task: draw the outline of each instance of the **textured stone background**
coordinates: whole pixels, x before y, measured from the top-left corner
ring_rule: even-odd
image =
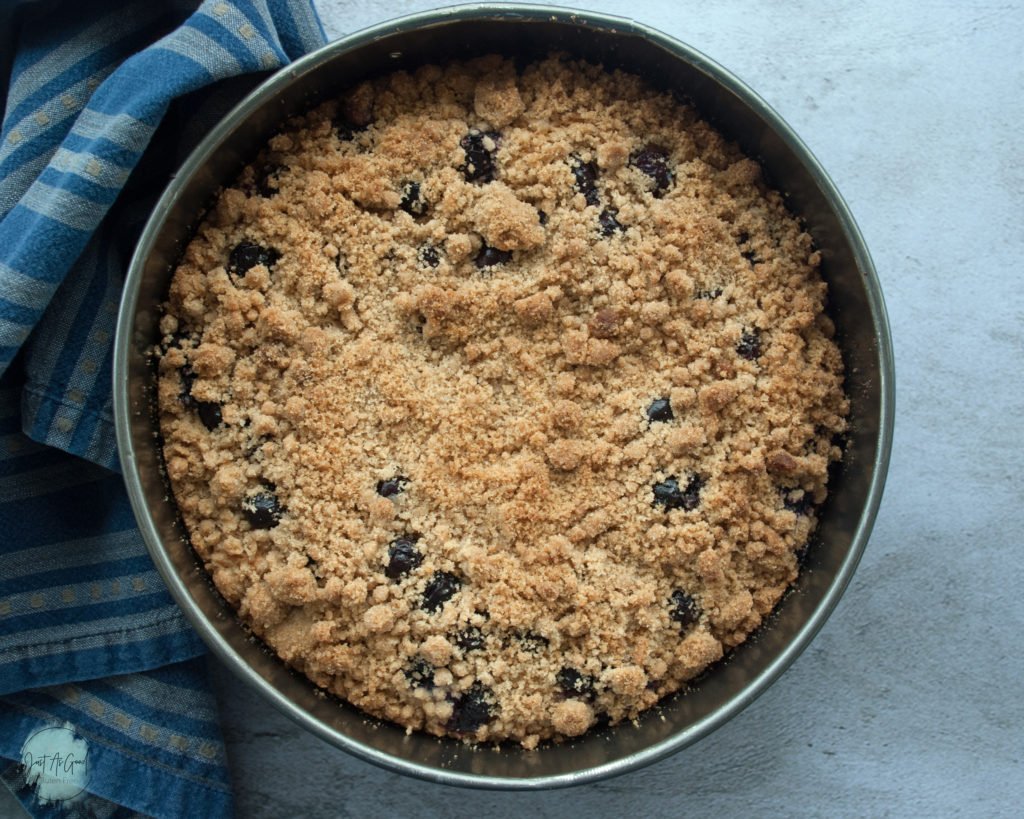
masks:
[[[224,724],[241,817],[540,816],[711,816],[795,814],[817,816],[1017,816],[1024,799],[1022,678],[1024,482],[1020,471],[1024,302],[1024,4],[949,0],[771,2],[767,0],[637,0],[623,2],[577,2],[579,7],[632,17],[693,45],[746,81],[795,128],[843,192],[873,253],[890,311],[897,365],[897,425],[888,485],[871,541],[855,578],[834,614],[808,650],[758,701],[716,733],[656,765],[600,784],[536,794],[494,793],[433,785],[375,769],[312,737],[218,670]],[[315,0],[331,38],[437,3]]]

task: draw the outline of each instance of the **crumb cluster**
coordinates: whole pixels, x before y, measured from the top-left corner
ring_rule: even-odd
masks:
[[[529,748],[546,739],[579,736],[600,720],[631,719],[718,660],[759,625],[795,578],[846,420],[842,373],[812,240],[763,181],[760,169],[685,106],[628,75],[553,57],[518,71],[509,60],[490,58],[387,75],[290,122],[218,200],[188,247],[170,285],[159,353],[159,406],[168,478],[194,547],[243,623],[313,682],[373,715],[416,729],[478,741],[516,740]]]

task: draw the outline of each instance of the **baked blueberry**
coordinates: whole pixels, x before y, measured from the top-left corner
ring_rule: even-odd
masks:
[[[460,632],[459,632],[455,639],[455,644],[465,652],[477,650],[484,648],[485,644],[485,639],[483,633],[479,627],[470,625]]]
[[[415,217],[419,217],[425,215],[428,208],[428,204],[422,194],[420,184],[415,182],[409,182],[403,189],[403,194],[399,206],[404,211]]]
[[[570,667],[564,667],[556,674],[556,681],[560,689],[569,697],[579,697],[590,699],[595,696],[595,682],[592,676],[583,674],[577,669]]]
[[[572,156],[569,163],[574,177],[574,187],[577,192],[582,193],[588,206],[597,206],[599,202],[599,193],[596,186],[597,173],[597,165],[593,162],[584,163],[580,158]]]
[[[407,574],[422,563],[423,557],[416,547],[417,536],[403,535],[396,539],[389,545],[388,554],[388,562],[385,568],[385,575],[392,580]]]
[[[424,590],[420,607],[427,611],[434,612],[438,610],[453,596],[458,592],[461,586],[460,580],[453,574],[443,571],[436,571]]]
[[[762,354],[762,343],[759,332],[756,329],[751,331],[744,331],[736,347],[737,353],[743,358],[749,360],[754,360]]]
[[[604,236],[609,237],[617,231],[621,232],[625,232],[625,227],[620,224],[615,216],[617,212],[609,209],[604,209],[600,214],[598,220],[600,232]]]
[[[279,192],[278,174],[283,170],[282,166],[275,164],[264,165],[257,175],[255,181],[255,188],[257,193],[264,198],[269,198]]]
[[[654,191],[657,195],[668,188],[672,181],[673,176],[668,164],[668,158],[665,152],[659,149],[650,147],[631,155],[630,164],[651,179],[654,183]]]
[[[280,253],[275,249],[266,247],[250,242],[241,242],[230,252],[227,270],[231,274],[240,276],[250,269],[260,264],[265,265],[269,270],[280,258]]]
[[[431,268],[436,268],[440,261],[440,255],[438,249],[434,246],[430,244],[424,244],[419,251],[419,260]]]
[[[182,389],[178,397],[184,407],[196,410],[200,419],[206,428],[211,431],[217,428],[223,422],[221,407],[217,402],[198,401],[192,396],[191,391],[196,380],[197,376],[191,366],[187,364],[179,369],[179,375],[182,385]]]
[[[500,141],[500,134],[493,132],[484,132],[474,129],[461,139],[460,144],[466,154],[466,163],[460,169],[463,173],[467,181],[474,181],[487,182],[493,181],[496,175],[495,150]],[[492,143],[495,147],[490,149],[486,146]]]
[[[413,688],[431,688],[434,684],[434,677],[435,669],[430,663],[421,657],[415,657],[412,662],[411,665],[404,670],[404,674]]]
[[[272,491],[264,490],[245,498],[242,503],[242,510],[246,518],[252,527],[256,529],[269,529],[277,526],[283,513],[278,497]]]
[[[695,298],[700,299],[712,300],[721,296],[723,292],[723,288],[714,288],[712,289],[700,289],[695,292]]]
[[[681,590],[674,590],[669,598],[670,610],[669,615],[672,620],[680,625],[682,631],[698,621],[701,613],[697,602],[688,594]]]
[[[685,488],[680,486],[675,475],[653,485],[653,498],[652,505],[664,506],[666,512],[678,508],[690,511],[696,508],[700,502],[699,493],[705,483],[697,474],[691,476]]]
[[[377,493],[384,497],[392,497],[404,491],[405,485],[410,481],[407,477],[399,475],[391,478],[378,481],[376,489]]]
[[[445,726],[448,730],[457,733],[469,733],[474,732],[495,718],[495,707],[492,703],[493,695],[490,689],[479,682],[474,682],[470,688],[454,700],[452,714]]]
[[[223,423],[221,405],[215,402],[205,401],[196,401],[195,405],[200,419],[206,428],[211,431],[215,429]]]
[[[484,244],[478,253],[475,259],[476,266],[481,269],[509,262],[512,257],[512,251],[503,251]]]
[[[674,414],[671,407],[669,398],[665,397],[654,400],[645,412],[650,422],[664,422],[674,419]]]

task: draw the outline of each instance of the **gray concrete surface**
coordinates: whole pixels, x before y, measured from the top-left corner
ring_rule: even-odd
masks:
[[[796,129],[844,193],[872,251],[884,288],[895,339],[898,417],[889,481],[873,536],[850,590],[811,647],[765,695],[724,728],[663,762],[602,784],[537,794],[495,794],[431,785],[378,770],[324,744],[218,674],[232,769],[242,815],[249,817],[302,816],[702,816],[775,815],[840,816],[1019,816],[1024,795],[1021,633],[1024,629],[1021,538],[1024,492],[1020,471],[1024,298],[1024,3],[792,1],[578,3],[580,7],[631,16],[686,41],[744,78]],[[399,14],[431,7],[431,2],[370,3],[317,0],[331,38]]]

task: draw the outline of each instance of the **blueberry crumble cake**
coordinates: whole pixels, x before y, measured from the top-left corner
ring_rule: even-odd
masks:
[[[161,324],[159,406],[167,475],[194,548],[244,623],[294,668],[363,711],[414,729],[476,741],[515,740],[528,747],[634,717],[717,661],[759,625],[794,579],[844,430],[847,404],[814,244],[752,161],[679,102],[632,77],[554,56],[523,68],[499,57],[387,75],[291,121],[217,199],[175,271]]]

